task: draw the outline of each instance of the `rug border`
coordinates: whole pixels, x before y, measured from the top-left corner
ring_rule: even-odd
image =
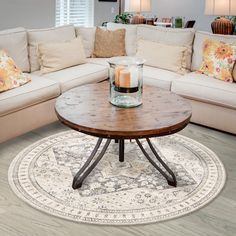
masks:
[[[161,219],[144,222],[149,218],[142,219],[142,222],[128,223],[129,222],[124,223],[116,222],[111,223],[105,221],[101,222],[90,221],[90,222],[83,220],[74,220],[68,217],[52,213],[50,213],[28,201],[15,186],[12,176],[15,165],[19,158],[26,150],[35,146],[45,140],[74,132],[79,133],[76,131],[70,130],[61,132],[42,138],[26,147],[16,155],[10,164],[8,171],[8,182],[10,186],[12,191],[18,198],[22,200],[29,206],[39,211],[48,215],[49,216],[53,216],[65,220],[77,223],[81,223],[91,225],[99,225],[114,226],[145,225],[150,224],[159,223],[175,219],[192,214],[194,212],[199,210],[204,207],[205,207],[215,200],[224,189],[227,178],[227,174],[224,165],[218,156],[210,149],[201,143],[183,135],[177,134],[173,134],[176,136],[190,141],[204,149],[217,159],[220,165],[222,173],[222,180],[217,190],[214,194],[215,195],[213,198],[209,199],[202,204],[202,203],[191,211],[181,213],[176,216],[173,216],[167,219]]]

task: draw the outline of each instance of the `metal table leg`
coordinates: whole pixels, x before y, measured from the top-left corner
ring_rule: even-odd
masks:
[[[104,155],[111,141],[111,139],[107,139],[105,144],[102,149],[100,153],[90,166],[90,164],[94,158],[103,140],[102,138],[99,138],[96,145],[91,154],[80,170],[78,171],[73,180],[72,186],[73,190],[81,187],[84,180],[91,172],[96,166],[102,158]],[[177,183],[176,178],[173,172],[161,158],[154,147],[149,138],[146,138],[147,142],[153,154],[165,170],[165,171],[157,165],[155,161],[151,158],[144,148],[140,141],[137,138],[136,141],[137,143],[144,155],[149,161],[163,176],[167,181],[169,185],[176,187]],[[125,143],[124,139],[120,139],[118,140],[119,144],[119,160],[120,162],[124,162],[124,153]]]
[[[119,142],[119,160],[120,162],[124,162],[124,153],[125,143],[123,142],[126,142],[122,139],[120,139]]]
[[[167,180],[168,184],[168,185],[176,187],[177,185],[176,177],[175,176],[173,172],[161,158],[158,154],[151,142],[148,138],[146,139],[152,152],[157,159],[166,171],[166,172],[161,169],[148,154],[144,148],[139,140],[137,138],[136,141],[137,143],[144,155],[149,161],[163,176]]]
[[[91,172],[96,166],[102,158],[104,155],[111,141],[111,139],[107,139],[106,143],[105,144],[100,153],[95,160],[89,167],[89,165],[96,154],[101,144],[103,139],[101,138],[100,137],[95,147],[90,156],[81,169],[78,171],[73,180],[72,187],[74,189],[80,188],[81,187],[84,180]],[[87,171],[86,169],[87,167]]]

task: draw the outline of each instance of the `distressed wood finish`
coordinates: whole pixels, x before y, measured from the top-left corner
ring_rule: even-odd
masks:
[[[143,103],[140,107],[126,109],[116,107],[109,103],[109,83],[104,82],[99,84],[93,84],[82,86],[69,90],[58,98],[56,102],[55,109],[59,120],[64,124],[75,130],[98,137],[118,139],[137,139],[172,134],[181,130],[188,124],[191,116],[191,107],[188,101],[175,94],[168,91],[162,90],[155,87],[145,86],[143,96]]]

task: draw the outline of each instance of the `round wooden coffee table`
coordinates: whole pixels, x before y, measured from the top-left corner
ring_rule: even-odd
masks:
[[[83,133],[98,137],[97,143],[94,149],[83,166],[74,177],[72,185],[74,189],[81,187],[83,181],[95,167],[102,158],[106,151],[112,139],[119,143],[119,159],[122,163],[124,159],[125,140],[135,139],[144,155],[150,162],[166,179],[169,185],[173,186],[177,186],[176,177],[172,171],[161,158],[149,138],[156,137],[175,133],[183,129],[189,122],[191,115],[191,107],[188,101],[175,94],[168,91],[162,90],[156,87],[144,86],[143,93],[143,104],[135,108],[119,108],[109,103],[109,83],[103,82],[104,83],[91,84],[78,87],[70,90],[61,95],[56,101],[55,110],[60,121],[65,125],[73,129]],[[144,148],[139,139],[143,139],[145,138],[153,155],[163,168],[160,168]],[[104,138],[106,140],[105,144],[93,162],[92,161],[95,157]]]

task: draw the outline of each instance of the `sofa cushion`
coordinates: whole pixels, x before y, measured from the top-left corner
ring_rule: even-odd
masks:
[[[60,83],[61,92],[64,92],[70,89],[80,85],[97,82],[101,81],[108,78],[108,70],[106,67],[99,65],[87,63],[80,65],[76,66],[61,70],[61,71],[54,72],[47,74],[43,75],[47,78]]]
[[[0,31],[0,49],[5,49],[9,55],[11,57],[12,57],[15,62],[20,69],[24,72],[28,72],[30,71],[29,60],[28,61],[27,35],[26,30],[23,28],[16,28],[14,29]]]
[[[125,29],[126,31],[125,40],[126,52],[128,56],[133,56],[136,54],[137,48],[137,25],[130,25],[120,24],[109,22],[107,25],[107,29],[110,30]]]
[[[203,48],[204,46],[203,55],[203,61],[201,66],[199,70],[199,72],[208,76],[227,82],[233,82],[233,78],[232,74],[236,59],[236,45],[233,45],[225,43],[221,41],[209,39],[204,40]]]
[[[111,58],[88,58],[87,57],[86,62],[93,64],[101,65],[106,67],[109,68],[109,65],[108,60]]]
[[[190,69],[191,67],[192,48],[195,31],[192,29],[178,29],[159,27],[155,27],[147,25],[139,25],[137,29],[137,40],[143,39],[144,40],[148,40],[164,44],[166,44],[178,46],[183,46],[189,48],[186,52],[187,62],[187,69]]]
[[[100,27],[97,27],[95,35],[95,42],[94,46],[93,57],[103,58],[119,56],[124,56],[126,55],[125,44],[125,29],[119,29],[114,31],[101,29]]]
[[[151,85],[149,86],[154,86],[168,90],[170,90],[172,81],[173,81],[181,77],[181,75],[177,74],[177,73],[161,69],[147,66],[144,66],[143,71],[143,80],[144,84]]]
[[[60,90],[59,83],[53,81],[48,79],[31,74],[30,75],[32,81],[18,88],[4,92],[5,93],[0,93],[0,116],[3,116],[25,108],[51,99],[56,97],[60,95]]]
[[[38,52],[37,48],[39,43],[59,42],[63,42],[74,39],[75,37],[75,30],[73,25],[65,25],[67,26],[55,27],[56,28],[36,29],[28,30],[29,50],[29,57],[30,61],[31,71],[32,72],[39,70],[40,66],[39,61]]]
[[[172,81],[171,91],[190,99],[205,102],[211,104],[232,108],[236,109],[236,84],[226,83],[226,82],[214,79],[205,75],[200,74],[192,72],[192,73],[187,74],[179,79]]]
[[[73,66],[81,64],[84,64],[86,61],[86,57],[85,55],[81,37],[78,37],[74,39],[69,41],[57,43],[43,43],[38,45],[40,60],[40,71],[43,73],[48,73],[56,71]]]
[[[0,92],[2,92],[19,87],[29,82],[30,81],[30,77],[24,74],[18,66],[17,68],[17,66],[12,58],[8,56],[8,55],[5,51],[0,49]]]
[[[141,38],[138,42],[137,58],[138,57],[145,59],[145,65],[151,66],[172,71],[180,74],[184,74],[188,71],[187,69],[187,65],[185,53],[187,49],[186,47],[180,46],[171,45],[159,43],[147,40],[143,40]]]
[[[82,37],[82,40],[85,52],[87,58],[90,58],[92,55],[94,48],[95,37],[96,27],[75,27],[76,35],[77,37],[80,36]]]
[[[213,34],[206,32],[197,31],[195,35],[194,43],[193,48],[193,55],[191,69],[193,71],[195,71],[199,69],[201,65],[203,58],[203,45],[205,40],[207,39],[211,39],[221,41],[230,44],[235,44],[236,42],[236,36],[234,35],[223,35]],[[236,67],[234,67],[233,76],[236,81]]]

